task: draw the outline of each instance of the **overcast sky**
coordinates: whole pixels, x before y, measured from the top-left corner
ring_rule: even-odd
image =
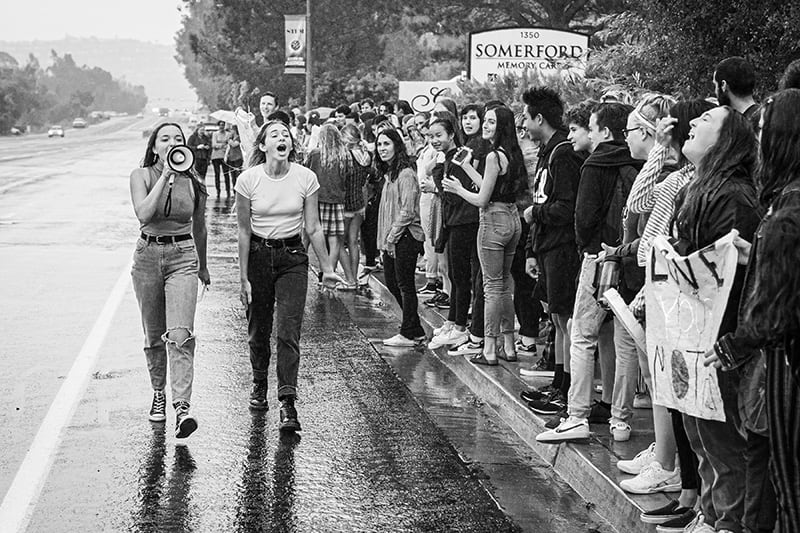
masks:
[[[178,10],[181,0],[0,0],[0,40],[13,41],[45,40],[60,39],[67,35],[75,37],[128,38],[172,45],[174,36],[180,25],[181,16]]]

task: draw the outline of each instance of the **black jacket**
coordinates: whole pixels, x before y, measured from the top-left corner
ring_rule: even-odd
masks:
[[[622,211],[635,178],[644,162],[632,158],[627,145],[623,141],[601,142],[592,154],[587,158],[582,167],[575,209],[575,237],[579,252],[595,254],[601,250],[601,242],[613,246],[620,244],[621,238],[621,219]]]
[[[443,222],[445,227],[479,223],[479,209],[454,193],[443,192],[442,179],[446,175],[458,180],[468,190],[477,192],[475,185],[463,169],[457,165],[450,163],[457,150],[454,148],[445,154],[445,161],[436,165],[431,173],[438,193],[442,196]]]
[[[575,211],[575,202],[581,173],[581,167],[585,158],[585,153],[575,153],[564,132],[558,130],[540,151],[537,164],[537,173],[534,183],[532,213],[532,227],[529,243],[526,247],[526,255],[530,257],[535,254],[541,254],[565,244],[575,243],[574,221]]]
[[[203,136],[196,131],[190,135],[187,141],[187,145],[191,148],[196,160],[207,160],[210,158],[211,150],[211,136],[203,134]],[[208,148],[198,150],[197,145],[204,145]]]
[[[690,225],[680,220],[676,221],[677,234],[679,242],[676,248],[682,255],[687,255],[708,246],[733,229],[737,229],[742,238],[751,242],[760,220],[756,190],[752,179],[749,175],[739,174],[726,179],[715,189],[705,194],[699,205],[699,211],[696,215],[694,225]],[[744,285],[746,267],[738,265],[728,302],[723,317],[718,336],[735,331],[738,320],[738,310]],[[680,206],[685,198],[685,187],[676,200],[676,213],[680,212]]]

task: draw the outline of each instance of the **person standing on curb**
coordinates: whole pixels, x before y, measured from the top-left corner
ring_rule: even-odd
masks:
[[[382,250],[386,285],[402,308],[402,321],[399,334],[383,341],[384,346],[403,347],[412,347],[425,340],[425,332],[421,325],[417,307],[418,303],[415,282],[416,258],[423,253],[424,234],[420,223],[419,204],[420,191],[416,176],[409,162],[404,143],[399,133],[391,127],[380,132],[376,140],[376,172],[385,178],[379,209],[377,240],[378,249]]]
[[[133,207],[140,224],[141,235],[136,245],[132,271],[133,285],[141,313],[145,337],[145,351],[151,383],[154,390],[149,419],[157,423],[166,422],[166,383],[168,362],[173,406],[176,414],[176,438],[185,439],[197,429],[197,420],[189,413],[194,372],[194,356],[196,344],[194,329],[198,277],[205,286],[210,284],[206,253],[207,233],[205,220],[206,188],[192,172],[176,173],[165,163],[170,148],[184,143],[183,132],[178,124],[164,123],[157,127],[149,137],[142,165],[130,174],[130,188]]]
[[[274,319],[277,332],[277,394],[280,405],[280,431],[301,431],[295,404],[300,357],[299,345],[308,281],[308,257],[300,233],[305,230],[319,260],[325,286],[332,289],[341,279],[333,271],[333,263],[327,252],[319,218],[317,194],[319,183],[316,176],[311,170],[290,161],[294,151],[293,140],[287,126],[278,119],[266,123],[258,133],[248,169],[240,175],[235,188],[238,225],[238,238],[241,285],[241,299],[246,308],[248,325],[248,340],[254,383],[250,398],[250,407],[255,410],[267,410],[267,374],[270,358],[270,340]]]

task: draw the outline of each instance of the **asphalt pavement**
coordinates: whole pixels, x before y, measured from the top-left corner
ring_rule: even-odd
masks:
[[[425,350],[384,350],[376,340],[396,333],[396,318],[389,307],[372,293],[325,295],[310,282],[301,346],[299,416],[305,430],[295,436],[278,434],[274,377],[270,384],[271,411],[259,415],[246,408],[251,380],[243,310],[239,302],[235,222],[230,198],[209,198],[209,265],[213,285],[199,303],[196,330],[198,341],[193,407],[200,429],[182,445],[173,437],[171,412],[165,427],[147,421],[151,393],[143,356],[140,319],[128,275],[137,229],[129,199],[127,176],[144,154],[141,128],[146,121],[129,120],[105,131],[88,128],[82,138],[54,154],[51,139],[25,139],[26,144],[7,151],[8,139],[0,140],[0,304],[2,310],[0,394],[7,399],[0,413],[0,487],[0,531],[62,532],[85,531],[541,531],[609,531],[608,527],[486,406]]]

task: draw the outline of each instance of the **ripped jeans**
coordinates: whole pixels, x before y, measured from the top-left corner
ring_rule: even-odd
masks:
[[[133,286],[140,309],[145,337],[145,353],[152,386],[154,390],[165,390],[168,361],[173,404],[180,400],[191,401],[195,339],[193,330],[198,288],[198,260],[193,239],[167,244],[148,243],[140,238],[136,244],[132,272]],[[186,338],[179,344],[169,338],[173,335]]]

